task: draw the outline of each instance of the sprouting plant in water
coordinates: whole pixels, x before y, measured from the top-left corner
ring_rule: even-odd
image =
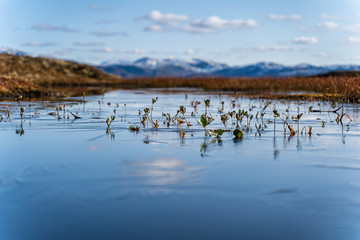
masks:
[[[309,135],[310,137],[312,134],[312,126],[308,126],[308,133],[307,131],[306,126],[304,126],[301,131],[301,133],[302,135],[304,130],[306,136],[307,132]]]
[[[145,121],[148,120],[153,124],[154,128],[158,128],[159,127],[158,120],[157,120],[154,122],[152,118],[149,114],[150,114],[150,110],[149,108],[145,108],[144,111],[144,113],[143,120],[141,121],[144,126],[145,126]]]
[[[255,136],[257,135],[261,136],[262,125],[261,124],[257,125],[255,122],[255,127],[256,131]]]
[[[298,134],[299,132],[299,125],[300,119],[303,115],[303,113],[300,113],[302,114],[298,114],[295,118],[295,116],[292,116],[292,118],[296,123],[297,121],[297,127],[298,125],[297,130]]]
[[[131,125],[129,128],[130,131],[133,132],[137,133],[140,132],[140,127],[139,127],[136,125]]]
[[[183,139],[185,136],[185,131],[184,130],[180,130],[179,133],[179,137]]]
[[[62,107],[60,106],[59,106],[55,108],[57,109],[56,110],[57,114],[56,114],[59,120],[61,119],[60,113],[59,113],[61,109],[62,111]]]
[[[207,129],[206,127],[213,121],[208,117],[204,116],[206,115],[204,113],[203,116],[202,114],[199,122],[202,126],[207,134],[210,135],[211,135]]]
[[[24,117],[25,107],[20,107],[20,114],[22,120]]]
[[[339,114],[338,115],[336,120],[337,124],[341,123],[339,124],[343,125],[343,117],[346,116],[348,116],[346,117],[350,120],[347,125],[349,125],[352,121],[352,120],[348,114],[346,113],[344,113],[343,108],[342,106],[341,109],[341,113]]]
[[[260,114],[261,120],[261,124],[263,128],[265,127],[264,124],[263,118],[265,114],[265,112],[261,112]]]
[[[194,108],[195,113],[197,110],[198,105],[202,103],[199,101],[191,101],[191,106],[195,107]]]
[[[238,140],[243,139],[244,134],[242,130],[238,129],[236,129],[233,131],[234,139]]]
[[[110,127],[111,123],[115,120],[115,116],[114,115],[110,115],[112,116],[106,119],[107,128],[106,133],[110,133],[111,132]]]
[[[158,98],[159,97],[154,97],[156,98],[152,98],[152,102],[151,111],[150,115],[152,119],[152,117],[153,107],[156,102],[157,102]]]
[[[275,118],[277,117],[283,121],[286,125],[290,132],[290,135],[293,136],[297,133],[295,131],[288,122],[283,118],[282,118],[276,109],[273,110],[274,116],[274,134],[275,132]],[[285,132],[284,133],[285,135]]]
[[[226,124],[229,119],[228,113],[224,114],[221,115],[221,120],[226,127]]]
[[[183,118],[187,124],[187,126],[192,126],[192,124],[187,120],[185,116],[186,110],[186,108],[185,107],[181,105],[179,108],[179,112],[182,114]],[[182,122],[178,120],[182,120],[180,119],[176,119],[179,121],[177,122]]]
[[[228,114],[231,118],[232,126],[234,125],[234,117],[236,112],[234,111],[230,111],[232,112],[228,112]]]
[[[207,114],[207,109],[209,108],[210,104],[210,98],[206,99],[204,99],[205,109],[205,117]]]
[[[11,109],[14,103],[17,102],[20,104],[20,101],[22,98],[21,94],[20,96],[16,96],[13,100],[13,101],[10,106],[9,106],[5,112],[8,118],[9,119],[10,119],[11,113]]]
[[[223,129],[216,129],[214,130],[209,130],[207,131],[219,141],[217,142],[221,141],[221,137],[224,131]]]
[[[101,102],[102,101],[98,100],[99,108],[99,115],[101,112]]]

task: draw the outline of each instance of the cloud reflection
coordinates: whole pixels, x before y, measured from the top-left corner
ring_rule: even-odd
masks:
[[[140,181],[140,183],[150,185],[176,185],[199,182],[202,178],[206,171],[206,169],[202,166],[190,166],[187,161],[174,158],[160,158],[153,160],[129,161],[125,161],[125,166],[128,166],[126,173],[127,177],[136,178],[135,182],[136,181]]]

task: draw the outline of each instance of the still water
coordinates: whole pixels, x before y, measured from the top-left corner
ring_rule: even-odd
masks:
[[[23,102],[14,104],[11,110],[11,119],[7,118],[5,111],[11,103],[0,103],[3,119],[0,124],[0,240],[96,239],[334,239],[360,239],[360,106],[349,104],[333,106],[327,102],[272,101],[260,100],[193,91],[175,93],[139,90],[121,90],[106,93],[102,96],[90,96],[55,101]],[[243,109],[254,115],[248,132],[244,131],[244,139],[235,141],[231,132],[224,132],[220,141],[206,135],[198,121],[205,110],[203,98],[212,98],[208,111],[215,119],[207,129],[234,129],[229,118],[226,126],[221,122],[219,110],[224,100],[224,112]],[[297,130],[297,124],[290,117],[302,113],[298,130],[312,125],[312,135],[298,134],[290,138],[288,130],[285,137],[281,119],[276,119],[275,133],[272,110],[276,107],[280,113],[288,114],[291,125]],[[186,107],[186,116],[193,126],[171,124],[168,128],[163,113],[176,114],[180,104]],[[154,97],[159,97],[153,108],[152,118],[158,121],[160,126],[157,130],[148,123],[144,128],[138,111],[150,107]],[[336,122],[337,114],[325,112],[341,106],[353,121],[347,126],[349,119],[344,116],[342,125]],[[261,123],[260,112],[265,112],[263,121],[267,126],[258,134],[254,125]],[[111,133],[106,133],[107,126],[105,120],[112,115],[117,116],[111,125]],[[130,124],[140,126],[140,133],[129,132]],[[195,111],[190,102],[196,100],[202,102]],[[20,106],[26,107],[23,121],[20,116]],[[65,110],[59,110],[59,120],[56,107],[65,105]],[[179,129],[185,130],[185,138],[179,136]],[[75,120],[68,110],[81,117]],[[308,112],[310,107],[323,112]],[[191,112],[195,112],[195,117],[189,117]]]

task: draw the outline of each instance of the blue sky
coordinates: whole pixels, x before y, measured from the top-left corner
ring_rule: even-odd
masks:
[[[198,0],[170,1],[158,0],[108,1],[66,0],[59,1],[37,0],[0,0],[0,46],[18,49],[34,54],[74,60],[89,63],[99,63],[106,60],[133,60],[146,56],[157,58],[178,58],[182,59],[201,58],[236,65],[241,65],[264,61],[272,61],[288,65],[307,63],[319,65],[336,64],[360,64],[360,0],[313,0],[291,1],[287,0],[267,1],[254,0],[250,1],[231,0],[213,1]]]

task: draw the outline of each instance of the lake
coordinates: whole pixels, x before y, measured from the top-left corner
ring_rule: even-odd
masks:
[[[8,240],[91,239],[331,239],[360,239],[360,105],[310,101],[288,101],[241,98],[231,95],[190,90],[117,90],[98,96],[84,96],[53,101],[16,102],[12,105],[10,118],[5,116],[11,102],[0,103],[3,118],[0,124],[0,239]],[[236,126],[230,117],[225,126],[220,119],[221,114],[242,109],[253,115],[248,131],[244,128],[244,138],[236,140],[231,132]],[[215,120],[208,125],[207,129],[227,129],[219,139],[207,135],[198,121],[205,110],[204,98],[212,100],[207,111]],[[288,129],[285,135],[282,119],[276,118],[274,131],[274,107],[284,118],[289,117],[288,121],[297,132],[298,123],[290,118],[302,113],[299,124],[299,132],[291,137]],[[192,126],[172,122],[167,126],[165,113],[175,116],[181,104],[186,108],[185,116]],[[159,128],[154,128],[150,122],[141,123],[144,108],[151,108],[154,97],[159,97],[153,106],[152,119],[159,122]],[[344,111],[343,124],[337,122],[337,113],[329,112],[342,106]],[[106,121],[111,115],[116,115],[108,133]],[[132,124],[141,128],[139,132],[128,130]],[[201,102],[195,111],[191,101]],[[20,107],[25,107],[23,119],[20,115]],[[245,126],[248,120],[245,116],[241,124]],[[263,122],[259,132],[254,128]],[[179,131],[184,130],[185,136],[181,137]],[[69,111],[81,118],[75,119]],[[307,133],[312,125],[312,135]]]

